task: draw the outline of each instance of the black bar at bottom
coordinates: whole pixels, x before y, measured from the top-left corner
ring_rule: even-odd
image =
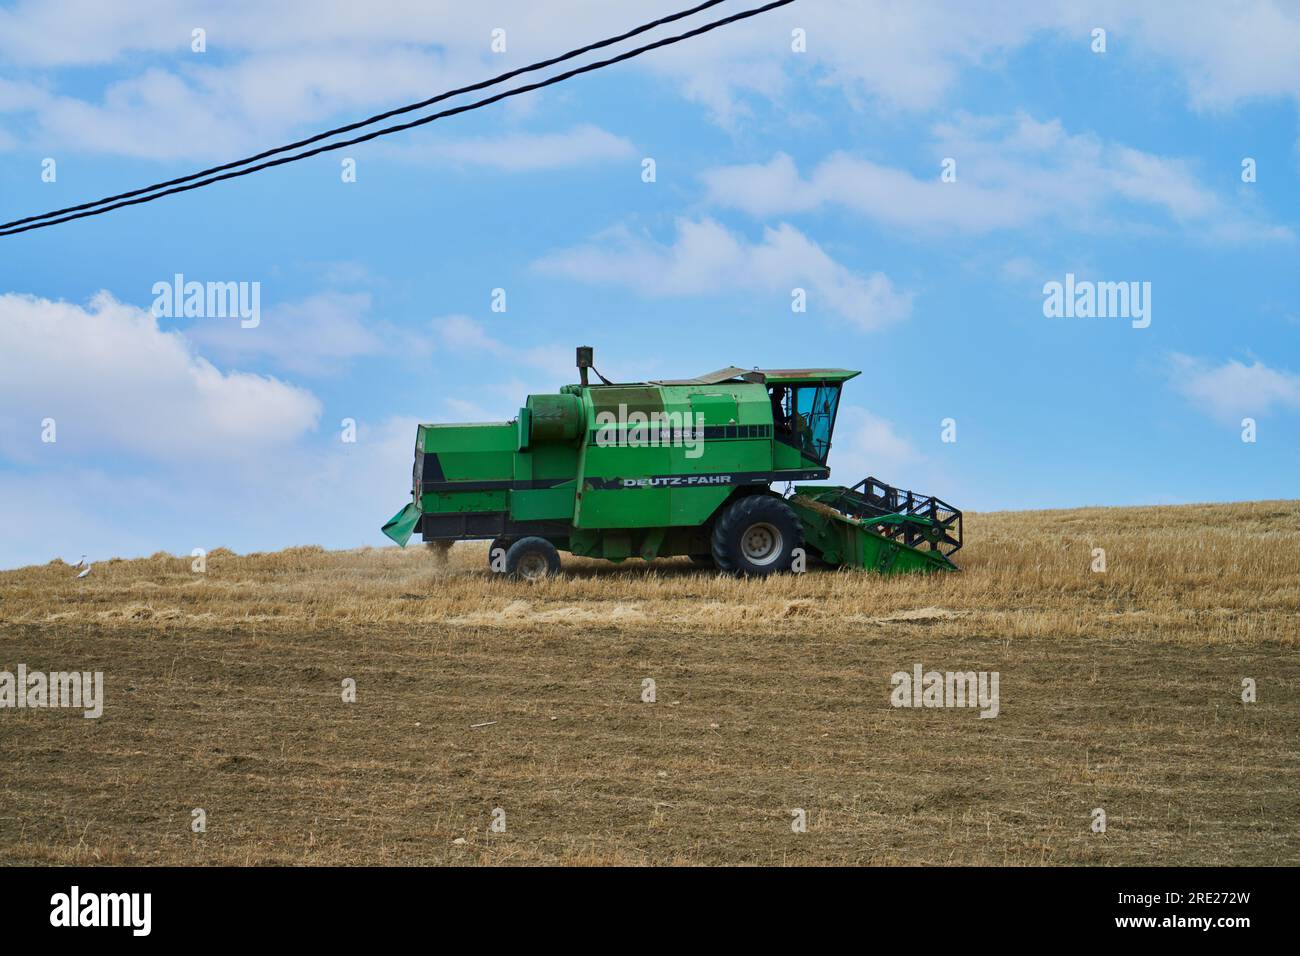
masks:
[[[896,940],[946,952],[1016,941],[1116,939],[1187,941],[1200,938],[1228,948],[1262,930],[1278,934],[1289,927],[1295,869],[1188,869],[1132,868],[771,870],[627,869],[553,871],[473,869],[0,868],[0,921],[7,944],[32,937],[124,942],[202,940],[207,944],[242,940],[334,943],[363,933],[369,938],[441,927],[474,933],[501,921],[535,940],[576,940],[613,931],[658,938],[676,928],[709,925],[732,941],[765,935],[779,924],[806,937],[846,934],[874,943]],[[110,921],[117,912],[119,926],[52,925],[69,923],[75,886],[79,922]],[[148,934],[144,936],[144,896],[148,894]]]

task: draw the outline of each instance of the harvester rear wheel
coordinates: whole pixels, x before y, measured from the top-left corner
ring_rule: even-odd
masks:
[[[735,574],[763,576],[789,570],[793,561],[794,551],[804,545],[802,525],[794,512],[782,499],[768,495],[756,494],[744,497],[732,503],[716,522],[712,534],[712,552],[714,561],[720,569]]]
[[[546,539],[534,536],[521,539],[512,544],[506,552],[505,561],[505,573],[513,579],[535,581],[558,573],[560,569],[560,559],[557,549]]]

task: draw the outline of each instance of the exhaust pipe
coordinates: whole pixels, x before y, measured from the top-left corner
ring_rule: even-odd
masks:
[[[579,346],[576,350],[576,364],[579,371],[580,379],[580,384],[585,387],[589,385],[588,378],[588,369],[593,367],[594,355],[594,349],[590,346]]]

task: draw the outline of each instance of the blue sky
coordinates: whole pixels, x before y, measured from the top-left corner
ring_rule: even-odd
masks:
[[[147,205],[0,241],[0,566],[227,546],[243,552],[309,543],[338,547],[385,543],[377,528],[406,498],[415,422],[511,418],[525,396],[570,382],[574,345],[593,344],[599,370],[616,379],[686,376],[721,366],[841,365],[865,371],[847,387],[831,462],[837,482],[874,475],[974,510],[1295,498],[1300,422],[1297,101],[1300,97],[1300,8],[1280,3],[1162,5],[1134,14],[1126,4],[904,4],[805,0],[696,42],[408,133]],[[12,219],[186,173],[561,52],[678,8],[646,2],[288,4],[272,17],[258,5],[21,3],[0,8],[0,209]],[[194,281],[260,282],[261,324],[246,330],[231,318],[155,318],[152,287],[178,273]],[[1151,320],[1045,317],[1043,285],[1070,274],[1087,281],[1151,283]],[[356,160],[357,182],[342,182],[340,158]],[[807,312],[791,312],[794,287],[807,289]],[[491,52],[491,30],[506,29],[507,52]],[[359,423],[356,443],[340,441],[345,418]],[[193,28],[206,29],[207,52],[191,51]],[[956,420],[957,441],[940,441],[943,419]],[[1256,441],[1242,441],[1242,418],[1255,419]],[[42,182],[43,159],[55,159],[57,180]],[[940,181],[944,159],[955,159],[956,181]],[[791,50],[794,29],[806,31],[807,52]],[[496,288],[505,289],[507,312],[490,310]],[[1106,29],[1106,52],[1094,52],[1093,29]],[[1255,160],[1256,182],[1242,182],[1245,157]],[[655,182],[642,181],[643,159],[655,159]],[[44,419],[55,420],[57,441],[42,441]]]

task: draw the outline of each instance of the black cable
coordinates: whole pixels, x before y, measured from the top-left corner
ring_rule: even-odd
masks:
[[[721,3],[726,0],[708,0],[694,7],[642,25],[620,35],[596,42],[555,57],[532,64],[465,87],[443,93],[425,100],[380,113],[363,120],[325,131],[314,136],[188,175],[86,203],[0,224],[0,230],[87,209],[195,180],[215,173],[219,173],[370,125],[392,117],[423,108],[456,96],[484,89],[526,73],[545,68],[595,50],[620,42],[668,23],[688,17]]]
[[[382,136],[428,124],[438,119],[481,108],[507,98],[553,85],[581,74],[594,71],[682,41],[789,4],[795,0],[774,0],[765,5],[721,19],[672,37],[665,38],[610,58],[567,71],[545,80],[508,90],[469,104],[438,112],[414,121],[383,128],[352,139],[330,144],[290,156],[157,192],[152,187],[121,195],[128,196],[147,191],[149,195],[118,202],[113,197],[70,209],[83,209],[109,202],[113,204],[56,218],[63,210],[14,222],[31,223],[17,228],[0,227],[0,237],[8,236],[97,215],[127,206],[142,204],[167,196],[191,190],[368,141]],[[205,175],[206,171],[173,182],[179,183]],[[270,155],[295,147],[290,146],[271,151],[262,155]],[[215,169],[223,169],[253,160],[249,159]],[[367,125],[372,119],[340,130]],[[330,132],[303,142],[316,142]],[[410,107],[387,114],[393,115],[418,107]]]

